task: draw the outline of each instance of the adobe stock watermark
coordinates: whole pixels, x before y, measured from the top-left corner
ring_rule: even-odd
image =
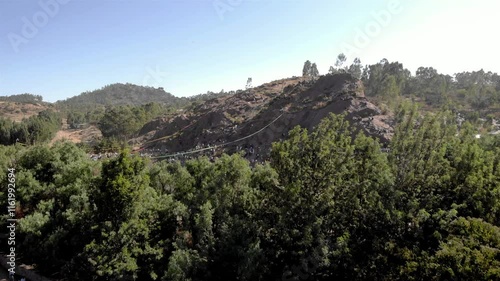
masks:
[[[15,275],[16,261],[16,221],[17,223],[16,214],[16,176],[14,168],[9,168],[8,171],[7,196],[8,199],[7,204],[8,220],[7,218],[8,240],[8,248],[7,263],[9,267],[8,270],[11,275]]]
[[[235,8],[241,5],[243,1],[244,0],[213,0],[212,4],[220,20],[222,21],[224,20],[224,16],[227,12],[231,12],[235,10]]]
[[[21,31],[18,33],[10,32],[7,36],[12,47],[17,54],[20,50],[19,48],[22,44],[26,44],[38,34],[40,29],[44,27],[49,23],[50,19],[55,17],[59,13],[61,5],[65,5],[72,0],[41,0],[37,3],[41,9],[34,13],[30,18],[26,17],[21,17],[22,24]]]
[[[161,70],[157,64],[154,69],[151,67],[147,67],[145,76],[143,78],[142,85],[145,86],[151,86],[157,88],[162,87],[162,85],[166,82],[168,75],[168,73]]]
[[[341,53],[344,53],[348,57],[358,57],[360,50],[368,46],[372,40],[380,34],[383,28],[388,26],[391,22],[394,16],[400,13],[403,9],[399,0],[392,0],[387,4],[386,8],[378,11],[372,11],[371,14],[372,20],[366,23],[363,28],[357,28],[352,43],[343,42],[341,46]]]

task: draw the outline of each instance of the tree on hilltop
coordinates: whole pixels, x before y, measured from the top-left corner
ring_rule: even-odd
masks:
[[[303,74],[304,78],[305,76],[309,76],[311,72],[312,65],[310,61],[308,59],[304,64],[303,70]]]
[[[313,77],[318,77],[319,75],[319,71],[318,71],[316,63],[313,63],[311,67],[310,76]]]

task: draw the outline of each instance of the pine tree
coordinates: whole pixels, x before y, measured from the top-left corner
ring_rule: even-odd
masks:
[[[307,77],[305,76],[310,76],[311,72],[311,70],[312,66],[310,61],[308,59],[304,64],[302,74],[302,76]]]

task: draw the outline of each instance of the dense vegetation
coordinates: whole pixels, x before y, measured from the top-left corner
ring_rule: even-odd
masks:
[[[104,115],[105,108],[101,107],[98,107],[94,109],[89,111],[71,111],[67,112],[66,116],[67,124],[70,129],[77,129],[86,125],[91,124],[95,125],[101,120]]]
[[[500,75],[482,70],[477,71],[457,73],[453,76],[442,74],[432,67],[419,67],[414,75],[399,62],[390,62],[385,59],[376,64],[363,66],[357,57],[349,67],[345,65],[347,58],[342,53],[337,59],[335,66],[330,68],[330,73],[347,72],[362,80],[366,88],[365,92],[368,97],[377,98],[386,103],[393,109],[397,106],[402,98],[410,98],[428,107],[432,110],[440,109],[444,107],[457,111],[464,112],[473,119],[490,115],[500,119]]]
[[[117,139],[122,140],[135,134],[142,126],[153,118],[165,113],[170,112],[189,103],[186,98],[178,98],[166,92],[161,88],[145,87],[129,84],[112,84],[95,91],[82,93],[83,94],[56,103],[56,107],[66,116],[67,123],[70,129],[76,129],[91,125],[96,125],[102,132],[105,138],[116,140]]]
[[[16,146],[0,147],[0,167],[5,172],[8,166],[16,168],[19,225],[18,246],[25,261],[37,263],[41,271],[48,275],[55,274],[76,280],[500,280],[500,140],[492,136],[476,140],[474,127],[467,123],[458,128],[450,112],[419,116],[415,107],[403,106],[396,114],[398,125],[388,154],[382,152],[377,141],[361,134],[352,139],[349,124],[340,116],[332,115],[310,132],[298,127],[290,131],[288,139],[273,145],[271,164],[252,166],[238,155],[224,156],[212,163],[205,158],[189,161],[185,164],[162,162],[153,163],[124,151],[117,159],[92,162],[85,153],[71,143],[58,143],[52,147],[40,145],[28,148]],[[6,173],[0,173],[2,188],[6,187]],[[1,199],[6,202],[5,188]]]
[[[0,96],[0,101],[17,102],[26,103],[30,103],[35,104],[40,103],[43,101],[43,97],[40,95],[36,95],[25,93],[26,94],[22,94],[7,96]]]
[[[163,88],[145,87],[127,83],[127,84],[118,83],[116,84],[108,85],[100,89],[78,95],[56,103],[59,108],[68,110],[69,111],[91,111],[97,106],[136,105],[140,105],[154,102],[157,103],[164,103],[171,106],[179,106],[186,105],[188,102],[187,98],[178,98],[169,93],[165,92]]]
[[[207,100],[236,93],[222,91],[218,93],[210,92],[193,96],[188,98],[178,98],[166,92],[161,88],[143,87],[130,84],[113,84],[91,92],[87,92],[75,97],[56,103],[58,109],[65,113],[69,127],[75,129],[88,124],[92,124],[97,125],[102,132],[105,138],[122,139],[133,136],[145,124],[154,118],[164,114],[171,113],[178,109],[185,108],[193,108]]]
[[[98,124],[98,126],[104,137],[111,138],[115,138],[124,140],[131,137],[135,134],[148,122],[159,115],[174,111],[171,107],[166,107],[156,103],[151,103],[141,106],[118,106],[107,108],[104,113]]]
[[[14,144],[18,142],[25,144],[33,144],[48,141],[52,139],[61,127],[61,118],[59,114],[50,110],[43,110],[37,115],[29,117],[21,122],[14,122],[9,119],[0,117],[0,145],[7,145]]]
[[[221,92],[216,93],[211,91],[207,91],[206,93],[196,95],[188,97],[189,101],[192,102],[201,102],[212,99],[222,97],[229,95],[233,95],[236,94],[243,92],[243,90],[231,91],[227,92],[223,90],[219,91]]]

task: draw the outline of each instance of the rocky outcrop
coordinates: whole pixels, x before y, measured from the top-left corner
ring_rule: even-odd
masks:
[[[381,110],[366,99],[362,82],[348,74],[326,75],[314,80],[307,78],[295,78],[276,81],[232,96],[228,96],[210,100],[195,108],[190,112],[185,112],[169,119],[158,119],[144,126],[142,132],[154,132],[142,148],[173,152],[186,151],[220,144],[224,147],[208,151],[212,154],[242,152],[251,160],[264,160],[268,155],[272,142],[285,138],[289,130],[298,125],[311,130],[324,118],[331,113],[339,114],[346,113],[346,119],[355,127],[355,133],[362,131],[366,134],[379,138],[383,143],[388,141],[392,135],[391,117],[382,114]],[[252,135],[262,129],[258,134]]]

